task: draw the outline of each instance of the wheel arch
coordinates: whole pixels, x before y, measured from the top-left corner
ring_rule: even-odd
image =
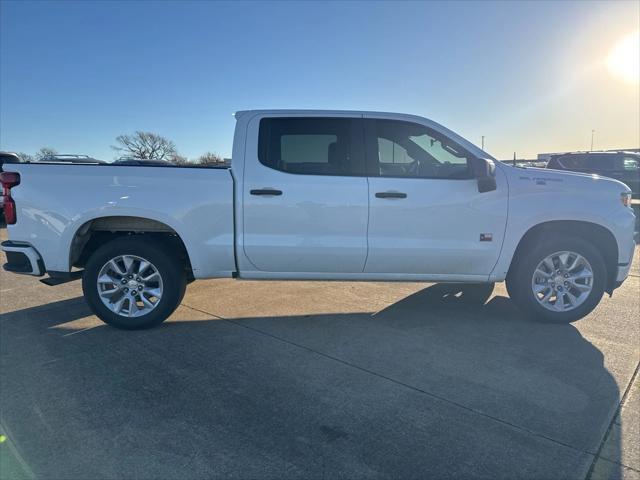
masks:
[[[520,240],[514,252],[507,275],[507,281],[514,270],[522,255],[533,242],[542,237],[547,237],[553,235],[560,235],[577,236],[593,244],[596,249],[602,254],[605,263],[607,274],[607,278],[605,291],[610,295],[615,287],[618,261],[618,245],[614,234],[607,228],[591,222],[567,220],[555,220],[537,224],[527,230]]]
[[[159,220],[139,216],[119,215],[109,215],[94,218],[87,220],[74,231],[70,244],[69,251],[69,268],[76,267],[83,267],[90,255],[103,244],[113,239],[125,236],[143,236],[151,237],[162,242],[178,254],[183,262],[190,278],[193,279],[193,271],[190,257],[184,241],[178,232],[171,226]]]

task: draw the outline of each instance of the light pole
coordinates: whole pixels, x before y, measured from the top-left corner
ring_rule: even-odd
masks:
[[[484,134],[481,138],[481,149],[484,150],[484,141],[485,137]]]
[[[594,135],[595,131],[593,128],[591,131],[591,144],[590,151],[593,151]]]

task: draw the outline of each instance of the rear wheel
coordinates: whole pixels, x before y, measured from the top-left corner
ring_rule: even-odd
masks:
[[[147,328],[160,324],[173,313],[183,298],[186,287],[186,278],[183,266],[162,243],[139,236],[118,238],[104,245],[94,252],[87,262],[83,276],[83,292],[93,312],[106,323],[121,329],[140,329]]]
[[[544,240],[523,254],[507,279],[507,287],[510,295],[518,307],[534,320],[556,323],[567,323],[575,321],[589,314],[598,304],[604,292],[606,281],[606,267],[602,256],[594,246],[581,238],[567,237],[559,239]]]

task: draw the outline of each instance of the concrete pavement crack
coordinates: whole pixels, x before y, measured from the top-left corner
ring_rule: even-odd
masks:
[[[183,303],[182,305],[204,314],[213,316],[219,319],[251,331],[310,352],[358,370],[420,393],[465,410],[472,413],[521,431],[533,436],[538,437],[570,449],[577,452],[587,454],[592,456],[596,453],[581,449],[574,446],[524,427],[486,413],[439,395],[376,372],[306,346],[283,338],[253,327],[244,324],[235,320],[222,317],[206,311]]]
[[[588,472],[585,478],[590,480],[597,462],[601,457],[602,451],[609,437],[616,419],[620,414],[629,394],[630,390],[636,379],[639,373],[640,367],[640,363],[639,361],[627,386],[616,410],[609,423],[607,430],[603,436]],[[606,460],[637,472],[638,470],[611,459],[605,458]]]

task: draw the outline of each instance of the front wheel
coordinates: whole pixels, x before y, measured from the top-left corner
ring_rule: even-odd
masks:
[[[93,312],[106,323],[115,327],[128,330],[148,328],[160,324],[173,313],[183,298],[186,287],[186,278],[182,264],[162,243],[141,237],[132,236],[117,239],[105,244],[93,253],[85,267],[82,284],[84,295]]]
[[[606,267],[602,256],[592,244],[576,236],[541,241],[523,254],[507,279],[508,288],[510,295],[518,307],[534,320],[556,323],[569,323],[582,318],[588,314],[596,307],[603,295],[606,283]]]

